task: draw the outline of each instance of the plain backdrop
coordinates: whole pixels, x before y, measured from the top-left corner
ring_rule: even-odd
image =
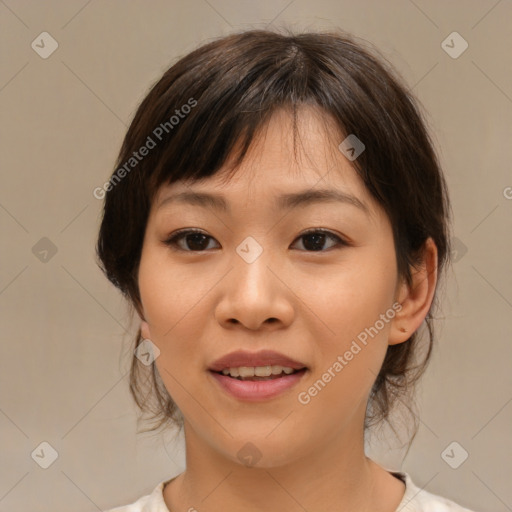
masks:
[[[433,1],[248,0],[126,1],[74,0],[70,1],[0,0],[0,106],[1,110],[0,273],[1,356],[0,361],[0,512],[89,512],[129,503],[184,469],[183,439],[165,435],[136,434],[136,411],[128,392],[128,372],[133,329],[125,302],[96,266],[94,249],[102,204],[92,193],[110,177],[122,138],[137,106],[150,87],[177,58],[217,36],[244,29],[286,26],[295,30],[341,28],[372,43],[393,63],[422,103],[448,181],[454,213],[455,262],[447,277],[434,355],[418,392],[419,432],[406,457],[402,443],[386,435],[368,445],[368,454],[389,468],[407,470],[418,485],[478,511],[512,511],[511,464],[512,380],[511,363],[512,271],[512,149],[512,4],[509,0]],[[446,450],[458,459],[468,458],[454,470],[446,461]],[[53,459],[47,470],[40,465]]]

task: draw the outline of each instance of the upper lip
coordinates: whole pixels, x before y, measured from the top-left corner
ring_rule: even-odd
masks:
[[[270,350],[264,350],[252,353],[240,350],[228,354],[216,360],[210,365],[209,370],[219,372],[226,368],[249,367],[254,367],[274,365],[278,366],[289,367],[298,370],[307,367],[304,363],[297,361],[277,352]]]

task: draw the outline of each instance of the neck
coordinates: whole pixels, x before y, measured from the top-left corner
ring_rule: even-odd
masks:
[[[354,436],[354,432],[338,432],[330,440],[322,439],[312,448],[310,453],[302,453],[293,460],[287,460],[286,464],[269,462],[249,467],[220,454],[195,433],[186,422],[185,430],[187,469],[164,489],[164,499],[170,511],[200,509],[253,512],[264,510],[271,512],[286,510],[308,510],[308,512],[351,511],[393,512],[403,496],[404,485],[365,455],[363,434]]]

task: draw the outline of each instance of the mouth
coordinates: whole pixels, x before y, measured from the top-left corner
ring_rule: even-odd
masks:
[[[262,376],[258,375],[246,375],[251,371],[259,368],[241,367],[242,375],[235,376],[231,374],[232,368],[222,371],[217,371],[209,370],[209,373],[220,387],[221,391],[238,400],[250,402],[260,402],[267,401],[282,395],[297,385],[304,377],[308,371],[306,367],[299,369],[291,369],[277,373],[278,369],[276,368],[276,373],[269,375]],[[232,373],[236,374],[236,370]]]
[[[304,363],[272,350],[264,350],[257,352],[238,350],[224,356],[212,363],[208,369],[208,373],[216,384],[220,386],[220,390],[239,400],[252,401],[262,401],[276,397],[291,389],[306,375],[309,369]]]
[[[221,371],[212,371],[217,374],[241,381],[263,381],[279,379],[298,373],[304,372],[308,369],[305,367],[297,369],[289,367],[284,367],[277,365],[265,365],[267,366],[251,367],[246,367],[226,368]]]

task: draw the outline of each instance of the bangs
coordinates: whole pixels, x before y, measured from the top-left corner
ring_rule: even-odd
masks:
[[[333,118],[338,129],[333,133],[332,125],[326,127],[326,135],[331,136],[336,147],[342,140],[340,133],[356,132],[357,100],[368,102],[368,98],[352,78],[343,76],[342,65],[335,74],[321,58],[322,46],[307,41],[307,36],[297,36],[291,40],[276,33],[261,32],[261,43],[258,42],[258,31],[253,31],[250,38],[239,35],[212,42],[202,48],[200,56],[193,52],[170,68],[141,105],[132,126],[150,126],[147,133],[137,133],[137,140],[130,141],[130,147],[141,145],[149,136],[158,148],[152,151],[143,168],[146,191],[150,200],[161,186],[178,180],[192,181],[212,176],[229,161],[226,178],[230,178],[243,159],[256,136],[277,110],[283,109],[289,113],[293,121],[293,143],[295,157],[298,137],[297,123],[299,106],[313,106],[322,110],[324,118]],[[340,60],[352,58],[345,49],[345,55],[340,51]],[[358,134],[362,124],[359,118]],[[236,36],[238,45],[232,44]],[[349,90],[356,86],[356,92]]]

